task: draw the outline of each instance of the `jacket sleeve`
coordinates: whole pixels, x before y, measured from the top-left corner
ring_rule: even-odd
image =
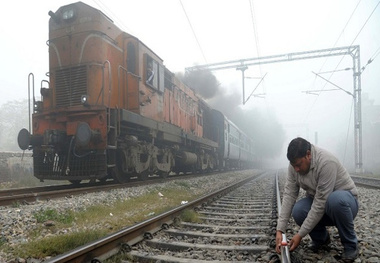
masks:
[[[291,165],[289,165],[287,178],[286,180],[281,208],[281,212],[278,219],[277,226],[277,230],[279,230],[284,233],[286,232],[286,228],[291,215],[292,210],[299,193],[299,185],[297,184],[296,177],[294,169]]]
[[[331,192],[333,192],[337,176],[337,167],[336,163],[332,161],[329,161],[320,167],[320,170],[316,171],[317,180],[317,184],[316,191],[311,208],[309,212],[298,233],[302,237],[306,236],[316,226],[323,216],[325,212],[325,208],[327,199]]]

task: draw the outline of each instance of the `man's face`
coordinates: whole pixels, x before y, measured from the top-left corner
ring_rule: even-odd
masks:
[[[295,170],[297,172],[301,175],[305,175],[309,172],[311,161],[311,153],[308,149],[306,156],[299,158],[296,159],[294,163],[291,163],[291,164]]]

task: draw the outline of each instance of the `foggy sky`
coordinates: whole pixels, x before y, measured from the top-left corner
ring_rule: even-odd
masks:
[[[354,45],[361,45],[361,66],[365,66],[370,58],[374,61],[366,67],[361,76],[362,94],[366,94],[376,104],[380,104],[380,58],[379,54],[380,42],[380,9],[378,0],[335,0],[305,1],[301,0],[279,1],[185,0],[180,1],[174,0],[163,1],[145,0],[136,1],[128,0],[122,2],[114,0],[102,1],[85,0],[84,2],[103,11],[120,27],[127,32],[135,35],[162,58],[167,68],[173,72],[178,72],[197,64],[213,63],[246,58],[258,57]],[[265,93],[265,98],[251,97],[244,107],[241,103],[242,99],[241,72],[234,69],[213,72],[220,83],[220,93],[210,94],[210,103],[220,98],[216,105],[222,105],[221,111],[231,107],[243,112],[259,112],[264,116],[278,120],[284,128],[285,142],[297,136],[302,136],[313,142],[318,138],[318,144],[342,156],[342,144],[353,148],[353,130],[352,97],[341,91],[321,92],[319,96],[307,95],[304,91],[327,89],[333,87],[312,73],[352,67],[352,58],[346,57],[341,62],[341,58],[327,58],[274,64],[251,67],[245,72],[247,77],[261,77],[267,75],[254,94]],[[2,13],[0,26],[3,64],[1,63],[0,77],[2,94],[0,104],[10,100],[27,98],[27,77],[30,72],[35,73],[35,83],[37,91],[48,70],[48,12],[75,1],[50,1],[46,0],[32,1],[7,1],[6,12]],[[340,71],[333,74],[330,80],[342,88],[351,92],[353,88],[352,71]],[[247,97],[258,83],[258,79],[245,79]],[[349,150],[347,155],[352,155],[353,150]],[[284,153],[284,148],[278,150]]]

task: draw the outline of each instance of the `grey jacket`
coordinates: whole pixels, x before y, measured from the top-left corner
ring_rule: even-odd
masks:
[[[349,190],[356,198],[358,194],[357,189],[352,179],[346,170],[336,157],[327,151],[313,145],[311,147],[311,162],[309,172],[305,175],[300,175],[289,163],[287,178],[282,202],[281,213],[278,220],[277,229],[285,233],[292,209],[298,197],[300,188],[304,189],[308,195],[313,197],[313,203],[309,212],[305,220],[299,230],[298,234],[302,237],[306,236],[314,228],[324,215],[325,211],[325,204],[330,193],[336,190]]]

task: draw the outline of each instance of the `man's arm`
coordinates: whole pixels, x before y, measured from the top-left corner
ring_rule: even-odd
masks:
[[[290,218],[292,209],[297,199],[299,192],[299,185],[297,184],[296,177],[294,169],[291,165],[289,165],[287,177],[283,195],[281,208],[281,212],[278,219],[277,230],[279,230],[284,233],[285,233],[288,222]]]

